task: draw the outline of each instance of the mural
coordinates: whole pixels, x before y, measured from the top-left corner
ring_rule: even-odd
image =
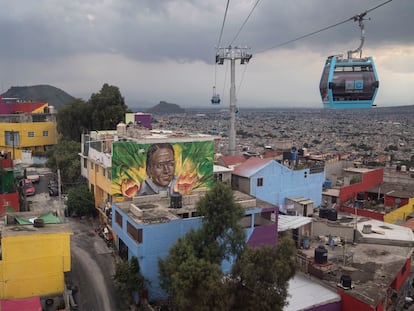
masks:
[[[210,188],[213,183],[213,173],[214,141],[202,141],[171,143],[165,143],[143,144],[131,141],[123,141],[121,142],[114,142],[113,146],[112,163],[112,194],[115,200],[121,201],[125,198],[130,198],[139,195],[146,195],[160,193],[161,191],[174,192],[179,192],[184,195],[191,194],[193,190],[204,190]]]

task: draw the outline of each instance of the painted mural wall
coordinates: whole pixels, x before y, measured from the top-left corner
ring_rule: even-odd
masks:
[[[144,144],[131,141],[121,141],[113,143],[112,170],[112,195],[115,200],[119,202],[127,198],[131,198],[137,195],[148,195],[164,192],[168,193],[179,192],[183,195],[190,194],[195,190],[208,190],[212,185],[214,180],[213,175],[214,145],[214,141],[203,141],[160,143]]]

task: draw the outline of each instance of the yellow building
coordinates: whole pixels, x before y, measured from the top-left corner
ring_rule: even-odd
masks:
[[[64,273],[70,271],[71,264],[70,255],[70,237],[72,233],[68,224],[56,223],[58,224],[44,223],[42,225],[24,224],[15,225],[16,217],[8,215],[7,218],[10,225],[4,225],[1,229],[1,248],[0,271],[0,299],[10,299],[49,295],[64,292]]]
[[[0,150],[9,151],[13,159],[17,159],[24,160],[24,155],[28,153],[31,155],[43,155],[47,148],[57,143],[56,115],[54,109],[51,109],[46,103],[39,107],[38,107],[29,112],[11,112],[7,114],[0,113]],[[6,104],[0,104],[0,106]]]

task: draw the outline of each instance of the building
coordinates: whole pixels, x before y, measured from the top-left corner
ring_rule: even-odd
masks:
[[[175,208],[172,199],[166,196],[155,195],[137,196],[132,199],[123,202],[113,203],[112,227],[118,237],[115,243],[119,251],[120,256],[124,258],[130,258],[134,256],[138,259],[143,277],[149,281],[149,300],[165,298],[165,294],[159,285],[158,272],[158,258],[165,259],[171,246],[182,236],[192,229],[196,229],[201,226],[202,218],[197,215],[195,205],[196,201],[205,193],[196,191],[191,194],[182,196],[182,201],[179,208]],[[277,209],[273,207],[260,207],[255,198],[239,192],[235,192],[235,201],[241,204],[245,209],[245,215],[242,221],[242,225],[247,235],[247,243],[254,247],[265,245],[275,245],[277,240]],[[230,272],[231,262],[225,261],[222,265],[223,272]]]
[[[0,168],[1,172],[0,175],[0,216],[4,216],[9,208],[16,212],[20,210],[19,198],[19,194],[16,188],[15,183],[15,178],[14,174],[13,163],[10,152],[8,153],[3,153],[0,157]]]
[[[13,160],[18,159],[25,163],[31,164],[35,162],[35,158],[43,156],[47,148],[57,143],[56,118],[56,114],[54,108],[46,103],[38,103],[25,101],[21,101],[17,99],[0,99],[0,132],[3,133],[4,139],[0,144],[0,150],[10,153]]]
[[[71,267],[70,246],[70,237],[72,233],[68,224],[61,223],[60,219],[51,213],[38,216],[26,211],[25,213],[9,213],[5,218],[5,222],[1,224],[1,249],[0,272],[0,299],[16,299],[32,297],[49,296],[63,293],[65,289],[64,274],[69,271]]]
[[[341,298],[341,310],[376,310],[401,310],[407,296],[411,296],[411,287],[412,277],[410,273],[411,259],[414,242],[414,235],[411,229],[364,217],[353,217],[348,214],[340,214],[336,221],[314,216],[311,230],[309,247],[299,248],[298,255],[301,270],[325,286],[336,291]]]
[[[325,173],[322,166],[319,170],[313,170],[312,168],[292,169],[279,163],[271,158],[264,159],[256,157],[252,157],[247,160],[235,168],[232,174],[232,184],[233,188],[256,197],[259,199],[280,207],[281,211],[285,210],[286,205],[289,204],[286,200],[292,197],[304,197],[312,201],[315,208],[321,204],[322,196],[322,187],[325,180]]]

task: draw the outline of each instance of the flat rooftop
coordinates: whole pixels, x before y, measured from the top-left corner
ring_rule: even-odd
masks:
[[[46,234],[67,233],[72,234],[72,230],[70,224],[62,222],[60,223],[47,223],[46,221],[42,227],[37,227],[33,225],[35,219],[42,215],[32,212],[21,212],[17,213],[8,213],[0,224],[1,237],[20,236],[38,234]],[[16,220],[15,222],[15,217],[23,218],[32,222],[27,224],[19,224]]]
[[[115,204],[132,219],[137,223],[146,224],[160,223],[183,218],[192,217],[196,216],[196,202],[207,192],[203,191],[197,191],[190,195],[186,195],[182,196],[182,208],[174,208],[170,207],[170,197],[160,195],[158,194],[154,195],[138,196],[128,201],[113,203]],[[257,202],[255,198],[251,196],[238,191],[232,191],[236,202],[241,204],[246,210],[251,209],[257,209]]]
[[[352,289],[346,290],[348,294],[352,295],[374,307],[381,298],[386,296],[386,290],[393,282],[405,264],[407,259],[412,255],[414,243],[414,235],[411,229],[367,218],[358,218],[358,223],[343,224],[346,226],[356,226],[358,239],[359,243],[345,243],[338,237],[333,237],[334,243],[330,244],[326,242],[326,239],[315,239],[311,241],[309,249],[302,249],[298,251],[307,257],[309,260],[311,268],[308,272],[323,280],[324,283],[333,288],[340,289],[340,279],[342,275],[349,275],[352,280]],[[321,244],[327,250],[327,263],[320,264],[315,261],[316,250]]]

